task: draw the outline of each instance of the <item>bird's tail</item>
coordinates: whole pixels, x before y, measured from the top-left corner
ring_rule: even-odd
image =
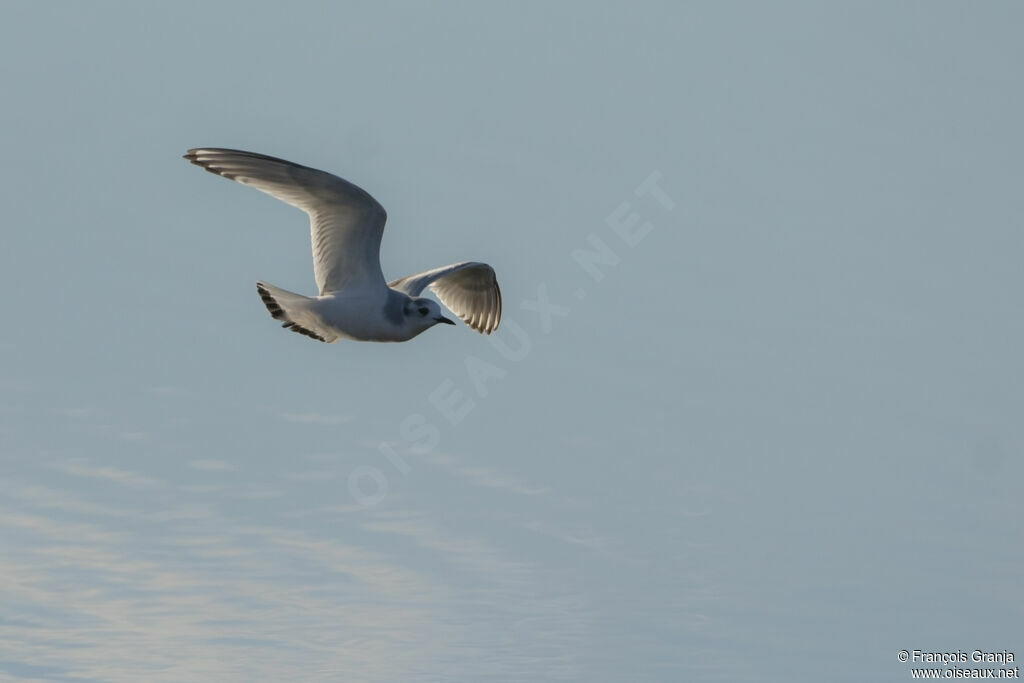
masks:
[[[257,282],[257,290],[264,304],[273,318],[282,321],[282,326],[293,331],[321,341],[330,343],[335,341],[339,338],[323,326],[320,319],[313,306],[316,300],[274,286],[263,282]]]

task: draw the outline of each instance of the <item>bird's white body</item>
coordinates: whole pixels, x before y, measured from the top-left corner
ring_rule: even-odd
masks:
[[[359,341],[396,342],[409,340],[439,322],[440,310],[435,302],[425,299],[416,300],[400,292],[388,288],[365,291],[341,291],[315,297],[306,297],[260,282],[257,291],[267,291],[278,305],[287,301],[291,329],[328,343],[343,339]],[[406,315],[406,308],[411,301],[418,307],[414,315]],[[419,307],[427,308],[428,314],[422,316],[418,314]],[[297,298],[289,303],[289,297]]]
[[[320,296],[308,297],[258,281],[257,291],[271,315],[292,331],[329,343],[342,339],[361,341],[406,341],[439,323],[455,324],[442,315],[439,304],[418,294],[428,287],[455,313],[478,332],[490,334],[500,323],[501,295],[492,267],[479,262],[461,262],[387,282],[380,269],[379,250],[387,212],[368,193],[347,181],[327,173],[268,156],[243,151],[213,148],[190,149],[185,158],[206,170],[253,187],[305,211],[310,217],[314,270]]]
[[[387,316],[388,303],[391,297],[379,291],[369,293],[334,293],[315,298],[313,307],[322,320],[322,326],[336,333],[340,338],[361,341],[406,341],[428,328],[416,329],[406,325],[404,317],[396,320]],[[398,311],[402,310],[400,305]]]

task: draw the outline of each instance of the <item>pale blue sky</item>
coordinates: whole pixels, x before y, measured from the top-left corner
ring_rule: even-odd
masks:
[[[1022,630],[1022,267],[1021,7],[1014,3],[203,3],[5,2],[0,10],[0,187],[4,233],[0,272],[6,322],[0,341],[0,675],[20,680],[626,681],[860,681],[910,678],[898,650],[1023,649]],[[195,145],[250,149],[338,173],[368,190],[389,210],[381,261],[389,278],[468,258],[493,264],[503,289],[506,318],[494,341],[461,326],[430,330],[407,344],[323,344],[280,330],[255,295],[256,279],[309,294],[313,284],[305,216],[272,198],[204,173],[179,157]],[[615,254],[597,282],[572,254],[597,239]],[[636,214],[630,245],[609,224]],[[442,394],[466,412],[455,425],[439,407]],[[636,192],[652,175],[663,194]]]

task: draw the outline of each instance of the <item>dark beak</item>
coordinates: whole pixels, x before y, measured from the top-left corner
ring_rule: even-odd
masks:
[[[443,323],[451,325],[455,325],[455,322],[445,317],[442,316],[436,319],[438,323]]]

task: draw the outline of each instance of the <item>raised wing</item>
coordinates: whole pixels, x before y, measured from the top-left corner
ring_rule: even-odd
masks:
[[[493,268],[487,264],[475,262],[461,262],[406,277],[391,282],[388,286],[412,296],[418,296],[427,286],[436,294],[443,304],[476,331],[489,334],[498,328],[502,307],[500,290]]]
[[[306,212],[310,218],[315,279],[321,295],[344,289],[379,287],[385,285],[378,257],[386,216],[384,208],[366,192],[352,183],[328,173],[264,155],[243,151],[213,148],[190,149],[184,158],[208,171],[259,190]]]

